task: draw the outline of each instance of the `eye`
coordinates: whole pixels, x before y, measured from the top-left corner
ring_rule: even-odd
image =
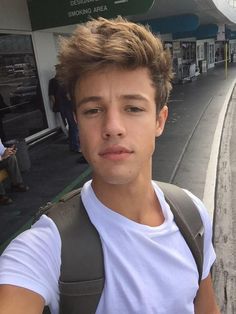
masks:
[[[127,113],[128,112],[136,113],[141,112],[145,110],[141,107],[137,106],[128,106],[126,109]]]
[[[97,107],[95,108],[85,109],[83,112],[84,115],[95,115],[99,113],[100,112],[102,112],[102,108]]]

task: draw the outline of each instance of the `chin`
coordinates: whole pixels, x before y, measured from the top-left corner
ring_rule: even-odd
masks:
[[[106,184],[113,185],[125,185],[131,183],[135,178],[135,176],[130,176],[132,175],[127,176],[127,174],[125,175],[117,175],[117,174],[115,175],[97,176],[97,181],[102,181]]]
[[[131,181],[126,179],[120,178],[111,178],[107,180],[104,180],[104,182],[108,183],[106,184],[115,185],[124,185],[130,182]]]
[[[92,175],[93,179],[94,180],[99,184],[123,184],[128,180],[127,175],[127,174],[118,173],[118,171],[107,171],[109,170],[102,168],[104,169],[99,168],[101,169],[96,168],[95,170],[93,167],[92,171]]]

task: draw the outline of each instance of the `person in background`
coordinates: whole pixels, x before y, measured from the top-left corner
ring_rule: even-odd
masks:
[[[0,170],[5,169],[7,172],[10,178],[11,182],[11,190],[14,192],[25,192],[29,190],[29,187],[23,183],[23,181],[16,157],[16,148],[14,145],[11,147],[6,148],[2,143],[1,138],[0,140]],[[7,205],[12,203],[13,202],[11,198],[7,195],[4,187],[2,183],[0,183],[0,205]]]
[[[58,67],[56,64],[56,74],[54,78],[50,79],[49,83],[49,87],[48,91],[50,103],[51,103],[52,109],[54,113],[60,112],[64,126],[63,124],[62,127],[63,130],[66,123],[68,124],[69,132],[68,136],[69,138],[69,147],[72,152],[80,152],[80,147],[79,143],[78,130],[77,124],[74,116],[73,109],[73,105],[71,100],[64,86],[59,82],[57,74]]]

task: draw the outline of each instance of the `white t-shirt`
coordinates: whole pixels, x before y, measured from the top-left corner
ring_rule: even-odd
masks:
[[[96,313],[101,314],[164,314],[180,313],[185,314],[194,313],[193,301],[198,288],[198,271],[192,255],[173,219],[173,215],[164,199],[162,191],[153,183],[156,193],[161,205],[165,219],[164,223],[156,228],[134,222],[104,206],[96,197],[89,181],[84,186],[82,190],[82,199],[91,221],[96,227],[100,235],[104,254],[105,276],[105,286]],[[0,258],[0,284],[11,284],[27,288],[41,295],[49,306],[53,314],[59,314],[58,306],[59,302],[58,282],[61,260],[60,256],[61,246],[60,236],[54,222],[46,216],[42,216],[39,221],[34,224],[31,229],[26,231],[13,240]],[[205,226],[203,278],[206,278],[215,259],[215,255],[211,241],[212,233],[210,220],[206,210],[200,200],[188,192],[198,207]]]

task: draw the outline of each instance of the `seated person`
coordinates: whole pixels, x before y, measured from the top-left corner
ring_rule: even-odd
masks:
[[[15,146],[14,146],[7,148],[3,146],[1,139],[0,140],[0,170],[4,169],[7,171],[11,181],[11,185],[12,191],[19,192],[25,192],[30,189],[29,188],[29,187],[24,184],[18,164],[16,156],[16,150]],[[12,203],[12,199],[8,196],[6,194],[4,187],[2,183],[0,183],[0,205],[6,205]]]

